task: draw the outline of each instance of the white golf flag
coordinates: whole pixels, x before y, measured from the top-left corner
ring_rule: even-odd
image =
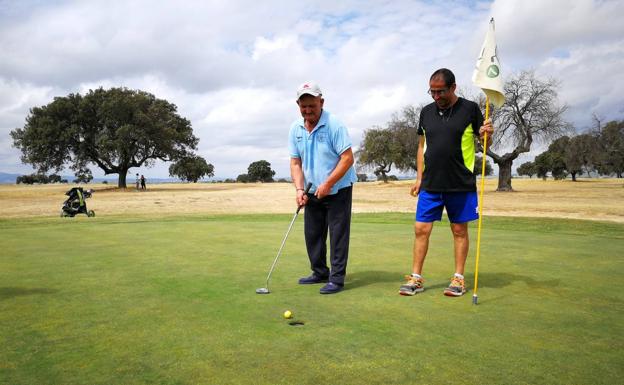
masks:
[[[494,19],[491,18],[489,28],[473,73],[472,80],[474,85],[482,89],[496,107],[502,106],[505,100],[503,85],[501,74],[501,69],[497,53],[497,49],[494,32]]]

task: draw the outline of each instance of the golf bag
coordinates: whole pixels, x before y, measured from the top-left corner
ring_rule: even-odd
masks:
[[[96,213],[92,210],[87,210],[86,199],[91,197],[93,190],[85,190],[81,187],[73,187],[64,194],[69,197],[64,201],[61,212],[61,217],[73,217],[78,214],[85,214],[89,217],[94,217]]]

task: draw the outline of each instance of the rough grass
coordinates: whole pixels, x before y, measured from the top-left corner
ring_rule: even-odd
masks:
[[[396,292],[410,266],[413,214],[355,214],[352,228],[351,251],[346,291],[332,296],[319,296],[317,286],[299,286],[295,279],[309,272],[303,246],[302,221],[297,222],[274,274],[269,295],[257,295],[290,220],[291,215],[208,215],[155,217],[127,217],[3,219],[0,223],[0,382],[10,384],[392,384],[418,383],[445,384],[455,382],[487,384],[617,384],[624,374],[622,313],[624,294],[620,276],[624,266],[624,224],[533,218],[484,218],[478,306],[471,305],[470,291],[464,298],[444,298],[442,291],[452,273],[452,245],[447,223],[436,224],[424,273],[427,291],[414,297],[400,297]],[[304,326],[292,327],[280,315],[288,308]],[[468,264],[467,281],[472,282],[474,246]]]
[[[174,184],[148,185],[147,191],[140,192],[133,189],[119,190],[110,186],[101,185],[89,186],[97,191],[87,202],[90,209],[94,209],[97,216],[107,216],[130,215],[134,217],[155,217],[185,215],[270,213],[292,213],[295,209],[293,185],[288,183],[245,184],[205,183],[193,184]],[[484,190],[484,215],[589,219],[624,223],[624,179],[581,179],[577,182],[530,179],[513,179],[513,186],[516,191],[509,193],[495,192],[497,180],[487,178]],[[0,218],[54,217],[59,215],[67,185],[38,186],[0,185]],[[413,212],[417,201],[409,195],[410,180],[385,184],[377,182],[359,183],[355,185],[353,208],[355,213],[380,212]]]

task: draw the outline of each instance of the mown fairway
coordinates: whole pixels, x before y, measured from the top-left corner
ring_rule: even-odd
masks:
[[[624,376],[623,339],[624,286],[621,277],[624,267],[624,225],[586,221],[492,217],[484,218],[478,307],[471,304],[471,292],[461,298],[447,298],[441,294],[452,272],[452,244],[446,221],[435,226],[425,272],[427,291],[414,297],[401,297],[396,292],[410,268],[413,214],[359,214],[354,217],[347,291],[331,296],[318,295],[318,286],[298,286],[295,280],[309,272],[304,250],[301,217],[293,230],[272,279],[270,295],[255,295],[255,288],[262,287],[291,215],[195,216],[138,219],[121,217],[12,219],[0,221],[0,382],[8,384],[439,384],[614,384]],[[305,326],[289,326],[281,314],[289,308]],[[474,226],[467,278],[473,283],[475,236]]]

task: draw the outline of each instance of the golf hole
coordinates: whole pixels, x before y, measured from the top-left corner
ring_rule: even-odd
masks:
[[[304,326],[306,322],[302,321],[294,320],[296,321],[291,321],[287,323],[291,326]]]

